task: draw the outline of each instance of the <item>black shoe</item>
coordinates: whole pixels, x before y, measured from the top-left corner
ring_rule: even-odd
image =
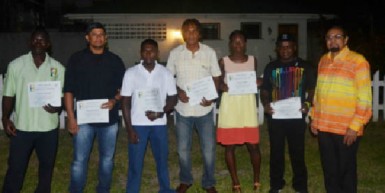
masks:
[[[176,189],[176,192],[179,193],[186,193],[188,189],[193,185],[191,184],[185,184],[181,183]]]

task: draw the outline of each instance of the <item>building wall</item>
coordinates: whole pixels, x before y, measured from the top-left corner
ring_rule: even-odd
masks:
[[[221,27],[219,40],[204,40],[203,43],[207,44],[215,49],[218,58],[222,57],[228,54],[228,37],[231,32],[236,29],[240,29],[240,22],[261,22],[261,39],[248,39],[247,53],[256,56],[258,61],[259,66],[257,74],[261,74],[265,65],[272,59],[276,58],[275,47],[275,42],[278,35],[278,24],[298,24],[298,40],[299,46],[298,55],[307,60],[307,23],[309,19],[317,19],[319,15],[307,14],[70,14],[65,17],[75,20],[91,20],[100,22],[105,24],[122,23],[167,23],[167,39],[158,41],[160,52],[160,61],[164,62],[167,61],[168,55],[170,50],[178,45],[183,43],[183,39],[175,39],[172,35],[172,31],[180,30],[182,22],[187,18],[196,18],[203,23],[220,23]],[[139,50],[142,39],[109,39],[109,45],[110,49],[121,56],[127,67],[132,65],[140,59]]]
[[[120,14],[92,15],[78,14],[65,16],[70,19],[81,19],[98,21],[102,23],[151,23],[162,22],[167,24],[167,39],[158,41],[160,52],[160,62],[166,62],[171,49],[183,43],[183,40],[173,37],[173,32],[179,30],[183,21],[187,18],[196,18],[205,23],[215,22],[219,22],[221,27],[219,40],[205,40],[202,42],[214,48],[219,58],[228,54],[228,37],[231,32],[236,29],[240,29],[240,22],[261,22],[261,39],[248,39],[247,54],[256,56],[258,61],[258,75],[262,74],[265,65],[272,59],[276,57],[275,50],[275,44],[279,24],[291,24],[295,23],[298,24],[298,38],[299,48],[298,53],[300,57],[307,59],[307,23],[308,19],[314,19],[318,17],[313,15],[297,15],[267,14],[263,15],[259,14],[195,14]],[[50,31],[53,48],[52,49],[52,56],[64,64],[65,64],[72,53],[85,47],[86,45],[83,33]],[[29,33],[0,33],[0,40],[5,46],[0,47],[0,72],[4,73],[6,66],[11,60],[28,51],[28,45]],[[131,66],[140,60],[139,50],[142,39],[108,39],[108,45],[109,49],[120,56],[127,67]]]
[[[29,45],[30,33],[22,32],[24,33],[0,33],[0,41],[4,46],[0,46],[0,72],[1,74],[5,73],[6,68],[10,61],[23,54],[26,54],[29,50]],[[49,31],[50,37],[52,43],[51,56],[58,60],[64,65],[66,64],[69,57],[72,53],[78,50],[85,48],[86,44],[83,33],[63,33],[55,31]]]

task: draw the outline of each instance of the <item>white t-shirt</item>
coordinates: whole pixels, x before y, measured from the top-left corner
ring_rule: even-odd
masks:
[[[153,121],[149,120],[145,115],[146,110],[142,108],[144,106],[141,106],[138,98],[136,92],[143,90],[154,89],[159,91],[160,96],[162,105],[162,109],[166,104],[166,100],[167,96],[177,95],[175,80],[173,76],[170,71],[163,66],[157,63],[152,71],[150,72],[143,67],[142,62],[126,70],[123,80],[121,92],[121,96],[127,96],[132,97],[131,100],[132,107],[131,110],[131,121],[132,125],[167,125],[167,119],[166,115]]]

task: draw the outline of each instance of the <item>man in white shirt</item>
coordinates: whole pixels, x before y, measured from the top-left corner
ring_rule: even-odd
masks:
[[[156,62],[158,55],[158,46],[157,42],[151,39],[145,39],[141,45],[141,63],[130,68],[126,72],[124,76],[121,93],[123,114],[128,135],[129,143],[129,166],[126,193],[140,193],[141,178],[147,143],[150,142],[153,155],[156,162],[158,179],[160,187],[159,193],[174,193],[175,191],[170,189],[170,184],[168,168],[168,143],[167,120],[166,114],[172,111],[177,101],[175,81],[172,74],[164,67]]]

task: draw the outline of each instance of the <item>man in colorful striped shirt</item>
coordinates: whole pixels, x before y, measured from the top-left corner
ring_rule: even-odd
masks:
[[[299,57],[297,57],[297,42],[295,36],[285,33],[278,36],[276,44],[277,59],[269,63],[264,69],[263,82],[261,89],[261,100],[266,115],[269,134],[270,146],[270,188],[269,193],[280,193],[286,184],[284,176],[285,172],[285,145],[287,144],[293,173],[292,182],[292,186],[296,193],[308,193],[308,179],[307,170],[305,162],[305,133],[307,126],[305,119],[309,110],[310,104],[313,99],[316,82],[316,73],[314,68],[308,63]],[[288,99],[298,99],[302,106],[297,109],[292,110],[289,114],[299,114],[299,116],[279,118],[276,117],[280,110],[271,106]]]
[[[314,134],[318,135],[318,139],[324,176],[324,182],[327,193],[339,193],[344,192],[353,193],[357,192],[356,155],[360,139],[363,134],[363,129],[365,125],[369,120],[372,114],[372,101],[370,71],[369,64],[363,56],[350,50],[347,45],[348,41],[348,37],[342,27],[336,26],[329,29],[325,37],[327,47],[329,52],[323,56],[320,60],[318,68],[318,76],[313,107],[310,115],[312,119],[311,129]]]

